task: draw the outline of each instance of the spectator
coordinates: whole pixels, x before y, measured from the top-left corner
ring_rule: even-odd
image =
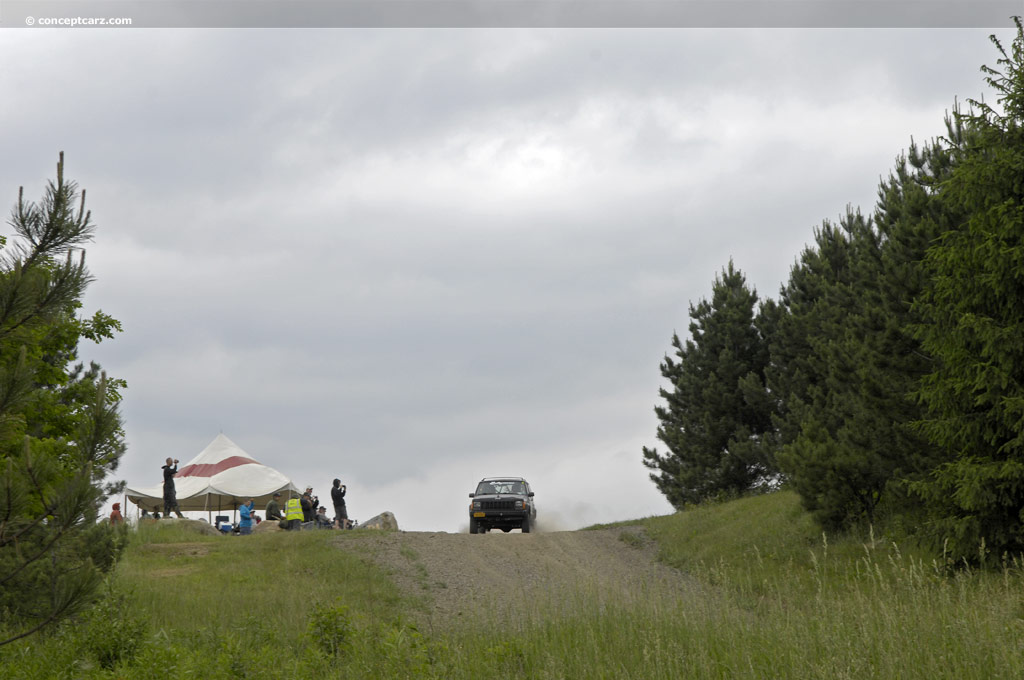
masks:
[[[288,526],[284,527],[288,530],[300,530],[303,519],[303,514],[299,498],[290,498],[286,504],[285,520]]]
[[[267,521],[268,520],[275,520],[280,521],[284,519],[282,515],[278,499],[280,498],[280,493],[275,492],[271,501],[268,502],[265,511]]]
[[[248,535],[252,533],[254,500],[250,499],[239,507],[240,522],[239,520],[239,533],[242,535]]]
[[[327,515],[325,506],[320,506],[316,514],[316,527],[330,529],[335,525]]]
[[[346,503],[345,498],[347,487],[341,484],[339,479],[333,479],[333,487],[331,491],[332,501],[334,507],[335,519],[339,529],[343,529],[348,528],[348,521]]]
[[[125,521],[120,511],[120,503],[118,502],[113,504],[113,508],[109,520],[111,525],[121,524]]]
[[[300,502],[302,510],[304,523],[314,521],[315,517],[316,505],[314,505],[312,494],[312,487],[307,487],[305,492],[301,496]]]
[[[174,477],[177,472],[178,459],[173,459],[173,467],[172,464],[172,458],[168,457],[165,464],[162,468],[163,474],[164,516],[169,517],[172,511],[176,513],[179,518],[184,518],[178,507]]]

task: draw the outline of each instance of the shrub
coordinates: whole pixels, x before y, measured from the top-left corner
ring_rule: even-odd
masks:
[[[321,604],[315,606],[310,617],[307,632],[315,647],[330,657],[339,657],[343,655],[350,649],[354,628],[346,606],[341,605],[337,599],[333,606]]]
[[[76,642],[83,655],[95,660],[102,668],[111,669],[121,663],[131,662],[142,644],[145,633],[148,626],[146,620],[134,611],[127,596],[123,594],[110,592],[82,616],[74,629]]]

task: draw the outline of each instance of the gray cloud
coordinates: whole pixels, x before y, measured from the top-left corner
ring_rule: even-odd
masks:
[[[577,509],[560,527],[668,511],[640,463],[640,446],[654,442],[659,363],[674,330],[686,333],[688,303],[708,295],[712,279],[731,256],[763,296],[774,295],[814,227],[852,203],[870,211],[878,181],[909,141],[937,135],[954,97],[976,96],[984,89],[977,68],[995,57],[982,31],[355,31],[9,31],[0,45],[0,88],[18,94],[0,103],[0,195],[13,202],[18,184],[37,196],[63,148],[69,172],[85,189],[101,230],[87,257],[97,278],[85,302],[124,321],[124,336],[84,352],[130,383],[124,406],[130,448],[121,472],[132,483],[151,484],[162,457],[190,458],[221,430],[256,457],[323,491],[333,476],[348,476],[363,518],[391,508],[407,528],[457,529],[464,521],[463,499],[480,475],[524,473],[546,498],[573,493],[580,476],[615,502]],[[417,504],[426,488],[439,511],[425,514]]]

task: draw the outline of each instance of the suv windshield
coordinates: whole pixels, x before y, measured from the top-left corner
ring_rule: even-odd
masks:
[[[508,480],[508,481],[501,480],[481,482],[478,486],[475,495],[506,494],[513,494],[526,495],[525,484],[521,481]]]

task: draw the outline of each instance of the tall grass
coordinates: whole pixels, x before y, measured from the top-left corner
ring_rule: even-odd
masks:
[[[482,677],[567,678],[905,678],[1024,678],[1024,573],[1019,562],[1008,558],[999,571],[953,569],[939,556],[897,545],[879,535],[824,536],[815,528],[791,493],[777,493],[643,521],[666,562],[680,569],[678,582],[654,582],[637,592],[611,593],[590,582],[557,598],[536,598],[519,612],[492,613],[485,607],[467,625],[426,633],[413,623],[415,601],[400,598],[385,574],[356,556],[356,542],[377,540],[371,532],[305,532],[232,538],[199,536],[172,525],[139,531],[129,547],[105,601],[90,614],[53,635],[0,649],[0,675],[15,678],[271,678],[293,675],[322,678],[478,678]],[[494,596],[512,601],[523,593],[504,591]]]
[[[398,591],[383,572],[338,545],[357,538],[338,532],[282,532],[240,537],[205,535],[188,523],[162,522],[141,525],[135,532],[98,608],[49,634],[0,648],[0,678],[139,678],[172,676],[176,678],[267,678],[296,673],[314,677],[330,676],[342,659],[341,649],[334,643],[357,629],[373,630],[401,623],[402,609]]]
[[[695,580],[697,587],[670,592],[651,588],[646,602],[580,603],[573,618],[549,616],[545,624],[517,630],[512,639],[515,663],[531,678],[978,678],[1024,678],[1024,571],[1019,560],[1007,559],[998,572],[951,568],[942,556],[894,543],[874,533],[829,538],[818,530],[791,493],[776,493],[644,520],[649,534],[659,542],[661,558]],[[460,647],[485,649],[495,638],[491,632],[463,635]],[[480,631],[493,631],[501,622],[492,622]]]

